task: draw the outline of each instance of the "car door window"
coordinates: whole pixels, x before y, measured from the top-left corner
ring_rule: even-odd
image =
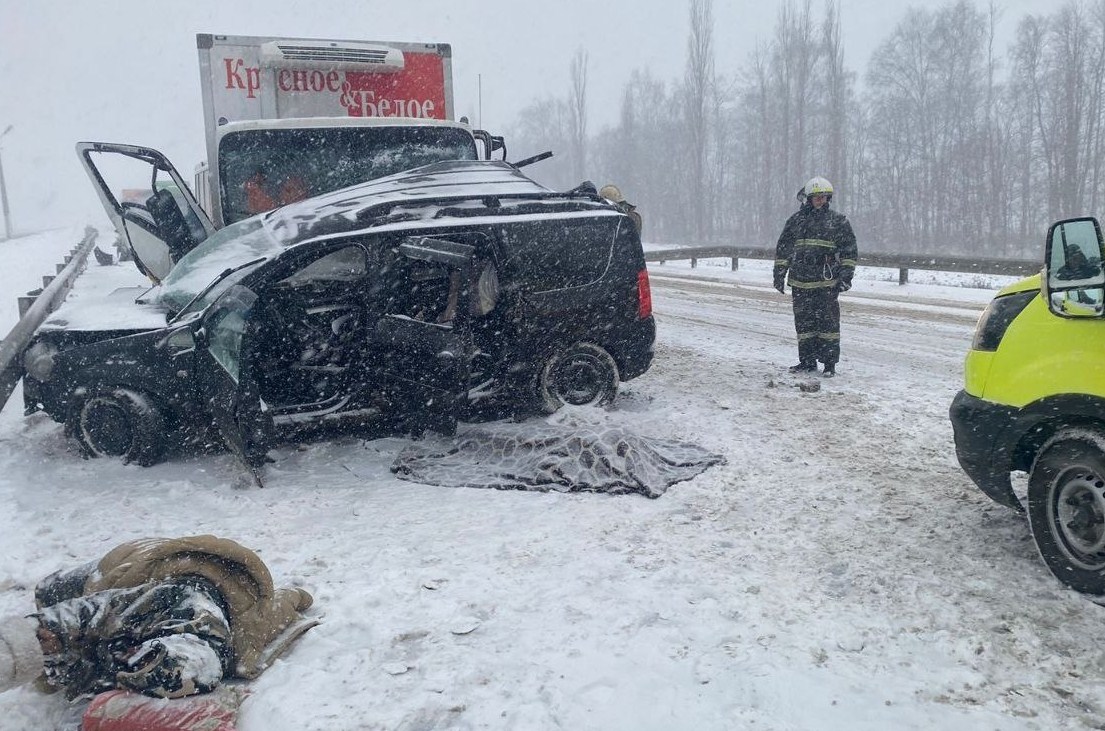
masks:
[[[317,259],[281,281],[280,284],[287,287],[297,287],[316,282],[351,282],[363,278],[367,272],[367,263],[366,252],[362,247],[353,245],[345,247]]]
[[[241,366],[243,353],[242,346],[253,304],[257,297],[248,289],[235,284],[219,301],[204,323],[206,334],[206,346],[212,357],[227,373],[236,384],[240,381]]]
[[[586,285],[596,281],[605,273],[610,263],[618,220],[612,217],[603,219],[583,218],[567,218],[520,222],[509,227],[505,234],[507,258],[511,270],[524,289],[533,292],[545,292]]]

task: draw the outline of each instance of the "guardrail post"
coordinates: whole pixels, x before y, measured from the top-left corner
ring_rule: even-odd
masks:
[[[899,268],[899,285],[904,285],[908,283],[908,268]]]
[[[37,299],[37,294],[29,294],[25,296],[19,296],[17,299],[19,317],[22,318],[34,303]]]
[[[697,258],[692,257],[690,260],[691,266],[691,268],[696,268],[697,264]]]
[[[737,271],[738,269],[738,257],[732,257],[731,260],[731,271]]]
[[[42,278],[42,290],[49,286],[54,279],[55,279],[55,275],[44,275]]]
[[[58,276],[43,277],[44,287],[36,297],[33,291],[26,296],[17,298],[20,319],[5,338],[0,342],[0,409],[4,405],[22,376],[22,353],[38,327],[63,298],[74,280],[83,269],[86,260],[94,245],[97,230],[87,226],[76,256],[68,258],[68,264],[58,267]]]

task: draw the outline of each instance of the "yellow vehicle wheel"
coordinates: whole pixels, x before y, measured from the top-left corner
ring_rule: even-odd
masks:
[[[1051,571],[1061,582],[1080,592],[1096,595],[1105,595],[1105,434],[1085,429],[1063,430],[1043,446],[1030,472],[1028,496],[1028,515],[1032,533],[1041,556]]]

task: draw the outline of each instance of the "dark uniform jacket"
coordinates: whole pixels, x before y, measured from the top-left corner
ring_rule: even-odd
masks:
[[[69,697],[121,687],[160,697],[178,697],[212,690],[224,676],[255,677],[293,640],[317,622],[303,619],[300,613],[311,605],[311,595],[301,589],[275,589],[267,568],[255,553],[228,539],[198,536],[178,539],[146,539],[120,545],[98,562],[49,576],[36,587],[37,621],[57,638],[61,649],[43,657],[47,684],[65,688]]]
[[[855,235],[845,215],[829,208],[828,204],[818,209],[807,203],[787,220],[777,244],[774,277],[776,287],[781,287],[785,282],[795,289],[837,288],[842,282],[845,289],[850,285],[854,272],[858,255]]]

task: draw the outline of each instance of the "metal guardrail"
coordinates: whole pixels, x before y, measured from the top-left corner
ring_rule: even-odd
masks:
[[[1042,260],[1003,259],[999,258],[973,258],[957,256],[934,256],[887,254],[861,254],[858,260],[858,266],[896,268],[899,272],[899,284],[907,284],[909,269],[969,273],[1026,276],[1037,273],[1042,267]],[[689,259],[692,267],[696,267],[698,259],[730,258],[732,272],[738,269],[739,259],[775,260],[775,248],[725,246],[674,248],[645,251],[645,261],[657,261],[661,263]]]
[[[18,299],[20,319],[0,344],[0,409],[6,403],[23,374],[22,355],[34,333],[51,312],[63,301],[77,276],[83,271],[89,254],[94,247],[98,231],[91,227],[87,227],[83,238],[57,266],[57,275],[43,277],[43,288]]]

